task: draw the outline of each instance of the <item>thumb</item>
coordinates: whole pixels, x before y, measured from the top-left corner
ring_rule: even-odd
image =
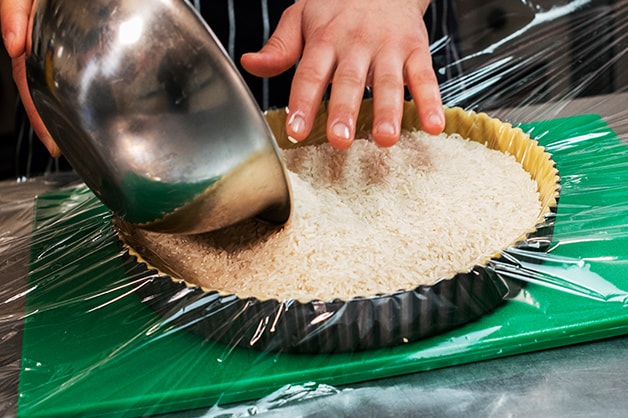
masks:
[[[47,149],[52,157],[57,157],[61,156],[61,151],[49,132],[37,111],[33,102],[28,88],[26,76],[25,59],[24,55],[12,60],[13,74],[22,103],[35,133],[43,144]]]
[[[302,2],[298,2],[291,6],[285,10],[274,32],[262,49],[257,52],[249,53],[244,54],[241,58],[241,63],[245,70],[254,75],[261,77],[271,77],[279,74],[291,68],[297,62],[301,55],[303,47],[302,26]]]

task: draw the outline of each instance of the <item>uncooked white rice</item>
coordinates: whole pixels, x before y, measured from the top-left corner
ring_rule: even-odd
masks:
[[[311,300],[329,300],[391,293],[451,278],[458,272],[466,272],[512,244],[534,228],[541,211],[536,183],[513,157],[487,148],[482,144],[452,135],[432,136],[419,131],[404,132],[397,146],[381,149],[369,140],[359,139],[348,150],[338,151],[325,144],[283,151],[293,193],[293,212],[289,223],[279,230],[255,221],[249,221],[215,232],[194,236],[164,235],[137,230],[142,243],[160,256],[178,277],[207,289],[236,294],[241,297]]]

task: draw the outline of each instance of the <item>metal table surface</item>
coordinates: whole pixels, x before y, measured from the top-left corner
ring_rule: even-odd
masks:
[[[266,400],[173,414],[169,416],[325,416],[371,416],[375,417],[398,416],[534,416],[569,417],[587,416],[624,417],[628,408],[628,335],[599,341],[463,365],[340,387],[302,388],[302,395],[280,405]],[[32,179],[21,183],[10,181],[0,182],[0,244],[17,236],[28,237],[32,223],[32,209],[35,195],[76,183],[76,178],[70,176]],[[586,113],[599,113],[624,142],[628,143],[628,92],[511,110],[507,109],[490,112],[493,116],[525,121],[540,119],[550,111],[551,118]],[[15,416],[18,396],[21,346],[20,314],[16,314],[16,305],[6,303],[14,294],[0,286],[0,325],[4,323],[0,337],[0,413],[4,416]],[[29,260],[15,251],[28,252],[28,245],[21,245],[18,250],[0,246],[0,260]],[[11,266],[10,275],[26,279],[28,266],[26,262]]]

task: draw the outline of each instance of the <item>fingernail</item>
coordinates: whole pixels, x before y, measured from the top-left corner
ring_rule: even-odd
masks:
[[[388,136],[392,136],[396,135],[396,131],[395,127],[392,123],[385,121],[378,125],[376,129],[376,133],[379,134]]]
[[[60,149],[56,143],[54,141],[51,136],[43,135],[42,143],[44,144],[51,157],[56,158],[61,157],[62,153]]]
[[[297,111],[290,116],[288,124],[293,134],[300,134],[304,132],[305,130],[305,120],[302,114],[303,113],[301,113]]]
[[[333,135],[339,138],[346,139],[346,140],[350,139],[350,135],[351,135],[349,127],[344,123],[342,122],[337,122],[332,125],[331,133],[332,131]]]
[[[434,126],[442,127],[445,123],[443,115],[439,113],[431,113],[428,118],[428,121]]]

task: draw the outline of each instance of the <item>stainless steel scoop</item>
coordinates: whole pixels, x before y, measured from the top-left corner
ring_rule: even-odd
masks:
[[[33,101],[45,124],[67,159],[86,184],[112,212],[128,222],[154,231],[191,234],[217,229],[254,216],[279,225],[289,218],[291,204],[289,186],[277,146],[260,110],[237,70],[211,31],[192,7],[182,0],[139,1],[133,0],[35,0],[30,24],[31,48],[27,60],[27,77]]]

